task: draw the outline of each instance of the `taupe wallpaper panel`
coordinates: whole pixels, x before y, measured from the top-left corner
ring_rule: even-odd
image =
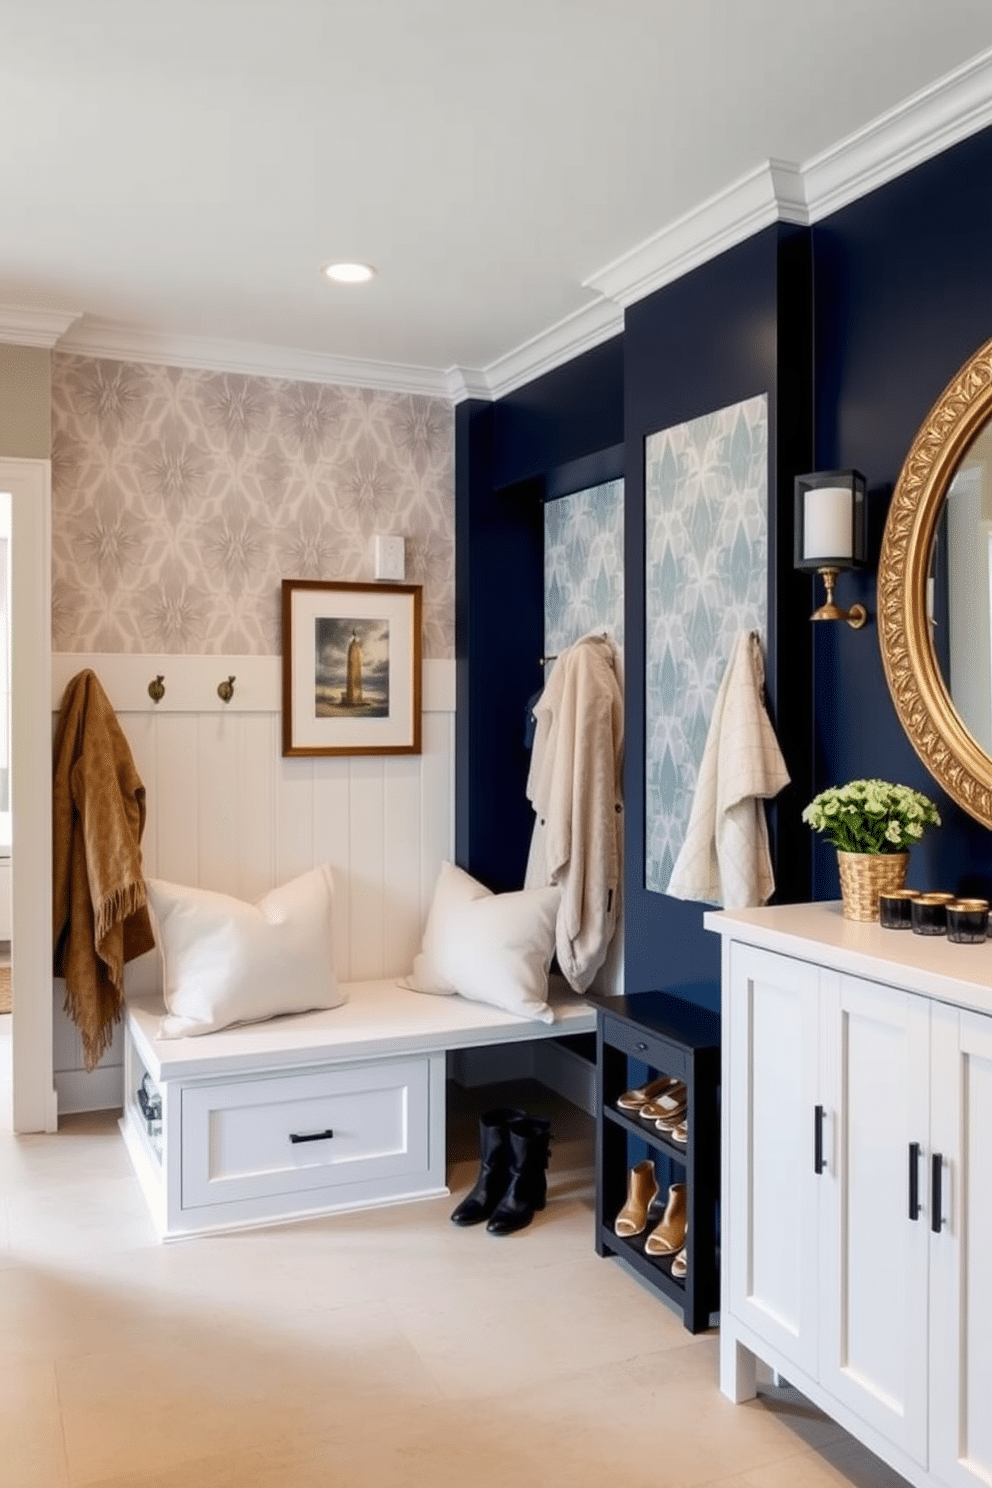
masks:
[[[444,399],[215,372],[126,363],[55,353],[52,364],[53,646],[60,651],[279,654],[281,578],[372,579],[372,537],[379,531],[406,537],[407,581],[424,585],[424,655],[438,659],[454,655],[454,411]]]

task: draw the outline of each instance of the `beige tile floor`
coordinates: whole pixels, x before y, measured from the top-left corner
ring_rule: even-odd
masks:
[[[5,1488],[388,1488],[408,1484],[481,1488],[688,1488],[700,1485],[740,1488],[898,1488],[902,1481],[790,1390],[767,1389],[755,1402],[735,1408],[717,1392],[717,1333],[692,1338],[674,1312],[616,1264],[596,1257],[592,1244],[592,1122],[535,1086],[453,1093],[449,1152],[452,1191],[461,1195],[474,1179],[476,1112],[511,1097],[552,1115],[556,1135],[547,1208],[526,1232],[501,1239],[450,1225],[451,1199],[166,1245],[158,1245],[111,1113],[65,1119],[58,1136],[12,1137],[9,1124],[9,1018],[0,1019],[0,1484]]]

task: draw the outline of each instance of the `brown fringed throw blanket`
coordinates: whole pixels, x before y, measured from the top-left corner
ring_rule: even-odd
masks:
[[[95,673],[86,669],[70,681],[63,696],[54,745],[53,792],[53,917],[55,974],[66,978],[66,1010],[80,1030],[87,1070],[93,1069],[110,1042],[123,1007],[123,964],[154,947],[139,846],[145,820],[145,791],[134,765],[130,747]]]

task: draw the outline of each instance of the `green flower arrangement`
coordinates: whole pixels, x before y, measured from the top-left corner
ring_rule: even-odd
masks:
[[[816,831],[824,834],[839,851],[860,854],[891,854],[903,852],[920,840],[928,826],[941,824],[935,804],[922,793],[900,784],[893,784],[877,779],[862,779],[823,791],[803,810],[802,819]]]

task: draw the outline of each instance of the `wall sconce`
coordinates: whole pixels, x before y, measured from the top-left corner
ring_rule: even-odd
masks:
[[[866,564],[867,507],[865,477],[855,470],[813,472],[795,478],[795,568],[818,572],[823,578],[826,594],[826,602],[812,613],[811,620],[846,621],[854,630],[863,627],[868,617],[865,607],[858,602],[845,611],[834,603],[834,589],[838,573],[842,570],[861,568]]]

